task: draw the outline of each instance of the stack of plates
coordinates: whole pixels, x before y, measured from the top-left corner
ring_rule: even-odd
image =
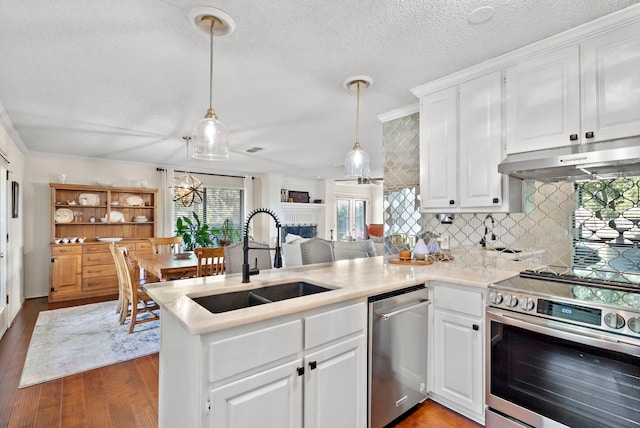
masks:
[[[148,220],[148,218],[147,217],[143,215],[144,216],[135,216],[132,221],[135,222],[147,222]]]

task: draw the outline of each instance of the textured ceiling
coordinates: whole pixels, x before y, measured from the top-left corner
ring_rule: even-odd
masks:
[[[0,5],[0,101],[29,154],[51,154],[147,163],[159,166],[183,167],[187,164],[182,136],[189,134],[208,107],[209,38],[191,24],[186,16],[193,7],[208,5],[224,10],[236,20],[236,32],[214,40],[214,108],[231,133],[231,160],[223,162],[188,161],[191,170],[248,173],[276,172],[299,177],[339,178],[343,173],[340,165],[355,139],[355,95],[341,85],[348,76],[364,74],[372,77],[376,83],[361,95],[361,143],[372,159],[372,176],[382,175],[382,125],[375,116],[417,102],[411,88],[626,7],[640,0],[341,0],[337,1],[282,0],[260,1],[220,0],[205,3],[174,0],[1,0]],[[473,9],[490,4],[496,8],[494,18],[483,24],[470,24],[466,18]],[[244,151],[256,145],[265,149],[251,155]]]

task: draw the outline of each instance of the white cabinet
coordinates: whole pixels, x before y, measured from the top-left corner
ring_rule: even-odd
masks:
[[[502,89],[501,72],[495,72],[447,89],[422,97],[420,113],[420,185],[422,211],[429,212],[521,211],[521,200],[519,182],[504,176],[497,171],[497,166],[502,159]],[[515,191],[510,186],[518,187]]]
[[[588,142],[593,142],[640,135],[640,23],[636,23],[587,40],[581,44],[582,90],[582,118],[583,122],[581,138]],[[593,132],[593,137],[587,137],[589,132]]]
[[[260,426],[290,428],[300,427],[302,420],[302,382],[296,371],[302,362],[298,360],[256,374],[239,380],[213,390],[211,396],[210,427],[256,427]]]
[[[290,427],[351,427],[366,428],[366,303],[359,302],[339,304],[202,335],[190,335],[172,313],[163,310],[161,321],[159,424],[160,428],[176,426],[252,428],[257,426]]]
[[[482,291],[477,291],[467,287],[437,282],[432,282],[430,286],[434,293],[433,339],[431,343],[432,367],[430,371],[433,375],[431,397],[446,406],[480,423],[484,424],[484,295]]]
[[[579,46],[570,46],[545,55],[537,56],[506,69],[506,152],[509,154],[569,145],[573,141],[577,141],[580,130],[579,77]]]
[[[457,115],[457,87],[452,87],[426,96],[421,99],[420,112],[420,180],[421,204],[424,209],[449,207],[453,208],[457,206],[457,178],[458,174],[457,155],[458,134]]]
[[[341,428],[366,427],[367,422],[366,413],[366,381],[365,377],[366,359],[364,335],[354,338],[312,353],[305,357],[304,418],[304,428]],[[266,426],[280,426],[278,425],[262,425]]]
[[[635,23],[538,56],[526,59],[506,69],[506,151],[509,154],[640,135],[640,95],[640,76],[637,71],[640,66],[640,23]]]

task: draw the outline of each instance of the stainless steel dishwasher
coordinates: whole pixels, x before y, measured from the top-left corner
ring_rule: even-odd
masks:
[[[369,336],[368,340],[369,402],[369,428],[382,428],[414,406],[427,398],[427,354],[428,290],[424,284],[369,298]]]

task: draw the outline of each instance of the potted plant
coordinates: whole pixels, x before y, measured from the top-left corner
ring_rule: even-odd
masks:
[[[176,221],[176,236],[183,236],[183,248],[188,251],[192,251],[194,248],[201,247],[211,247],[215,246],[214,242],[215,238],[214,234],[216,231],[208,225],[202,223],[197,214],[193,212],[193,220],[186,216],[178,217]]]
[[[217,233],[218,241],[220,246],[227,246],[235,242],[239,241],[242,235],[239,229],[235,227],[233,222],[230,218],[226,218],[221,227],[217,229]]]

